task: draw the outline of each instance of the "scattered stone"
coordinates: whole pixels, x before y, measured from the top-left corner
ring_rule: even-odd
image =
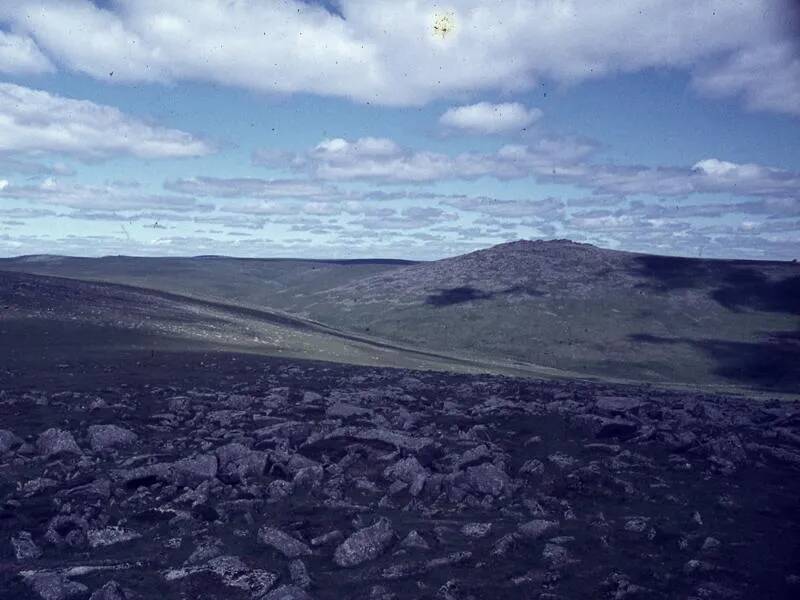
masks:
[[[206,454],[191,458],[181,459],[173,464],[173,479],[176,484],[193,486],[216,477],[218,468],[217,456]]]
[[[488,522],[486,523],[468,523],[461,527],[461,531],[465,536],[473,538],[482,538],[487,536],[490,532],[492,528],[492,523]]]
[[[295,559],[290,562],[289,566],[290,576],[294,584],[301,588],[306,589],[311,585],[311,580],[305,564],[301,559]]]
[[[311,596],[304,590],[294,585],[283,585],[269,593],[264,598],[264,600],[313,600]]]
[[[88,428],[88,437],[91,448],[96,452],[105,452],[109,450],[130,446],[137,442],[138,436],[133,432],[127,429],[111,424],[105,425],[93,425]]]
[[[317,537],[316,537],[311,540],[311,546],[315,547],[322,546],[329,544],[335,543],[345,538],[341,531],[335,530]]]
[[[0,429],[0,455],[1,455],[22,444],[22,440],[16,436],[13,432],[4,429]]]
[[[480,465],[466,468],[466,484],[470,490],[478,493],[498,496],[508,491],[510,481],[507,475],[496,466],[490,463],[485,463]]]
[[[520,525],[518,528],[519,533],[529,539],[538,539],[550,533],[559,527],[559,523],[557,521],[553,521],[538,519],[536,519]]]
[[[113,545],[130,541],[142,537],[139,533],[122,528],[118,526],[111,526],[100,529],[95,529],[87,531],[87,536],[89,544],[92,548],[103,547]]]
[[[429,550],[430,546],[420,534],[416,530],[412,530],[400,543],[400,546],[404,548],[415,549]]]
[[[33,541],[31,533],[24,531],[20,531],[10,539],[13,547],[15,556],[18,561],[25,561],[39,558],[43,554],[41,549]]]
[[[80,455],[82,453],[71,433],[60,429],[51,428],[39,435],[36,444],[37,450],[48,458],[58,455],[67,454],[73,454]]]
[[[51,571],[24,571],[21,574],[28,585],[44,600],[65,600],[87,594],[89,590],[87,586],[81,583],[70,580],[62,574]]]
[[[258,530],[258,538],[261,543],[273,547],[288,558],[296,558],[301,556],[310,555],[312,552],[309,546],[293,537],[275,528],[265,526]]]
[[[95,591],[90,598],[90,600],[130,600],[134,597],[132,594],[128,594],[117,582],[112,580],[108,582],[100,589]]]
[[[394,537],[394,531],[388,519],[381,517],[376,523],[369,527],[364,528],[356,532],[346,539],[336,550],[334,554],[334,562],[341,567],[352,567],[376,558],[386,550]]]

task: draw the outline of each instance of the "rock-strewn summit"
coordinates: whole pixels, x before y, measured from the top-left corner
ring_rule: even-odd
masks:
[[[800,414],[794,404],[576,382],[548,382],[266,360],[254,356],[164,354],[154,361],[144,354],[131,363],[88,362],[59,378],[40,380],[24,375],[2,380],[0,419],[4,427],[0,466],[0,584],[4,598],[57,600],[187,598],[251,600],[301,599],[510,598],[793,598],[800,590],[800,524],[796,507],[800,488]]]

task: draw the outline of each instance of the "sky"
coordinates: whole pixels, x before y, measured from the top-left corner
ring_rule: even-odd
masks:
[[[0,255],[204,255],[438,259],[517,239],[569,239],[615,249],[671,255],[788,260],[800,257],[800,7],[789,0],[494,0],[456,0],[442,4],[409,0],[15,0],[0,2]]]

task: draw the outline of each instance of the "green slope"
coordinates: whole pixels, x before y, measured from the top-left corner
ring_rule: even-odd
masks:
[[[133,284],[253,308],[269,308],[331,326],[336,329],[437,352],[502,363],[518,362],[597,377],[671,383],[730,385],[780,391],[796,391],[800,385],[800,328],[800,269],[795,263],[685,259],[618,252],[566,241],[510,243],[450,259],[420,263],[353,261],[248,260],[220,258],[166,259],[110,258],[94,259],[29,258],[0,261],[0,268]]]

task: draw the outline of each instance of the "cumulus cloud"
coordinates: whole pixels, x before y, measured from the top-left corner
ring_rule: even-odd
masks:
[[[286,158],[285,166],[302,171],[317,180],[364,180],[379,183],[424,183],[451,180],[470,180],[482,177],[505,179],[535,178],[540,181],[582,187],[596,194],[614,197],[634,195],[683,196],[694,194],[726,193],[734,195],[796,199],[800,196],[800,173],[749,163],[735,163],[715,158],[702,159],[689,167],[652,167],[597,163],[590,160],[597,146],[592,141],[563,137],[545,137],[528,144],[508,144],[491,153],[468,152],[456,154],[448,154],[404,148],[389,139],[363,138],[352,141],[339,138],[324,140],[307,152]]]
[[[471,179],[487,176],[502,178],[521,178],[573,164],[593,151],[594,144],[584,140],[569,138],[542,138],[529,145],[506,145],[494,153],[482,153],[466,152],[455,155],[426,151],[417,151],[402,147],[390,139],[380,138],[360,138],[352,141],[340,138],[324,140],[304,154],[286,156],[284,166],[305,172],[316,178],[326,180],[364,180],[387,183],[420,183],[444,180]],[[267,166],[276,166],[276,162],[270,161]],[[253,159],[259,164],[258,152]]]
[[[320,5],[296,0],[280,2],[208,0],[114,2],[102,8],[89,0],[26,0],[0,4],[0,19],[31,39],[62,67],[105,80],[111,70],[117,82],[203,81],[272,93],[310,93],[392,105],[422,104],[431,100],[490,90],[515,91],[529,89],[542,77],[566,84],[617,73],[664,67],[692,70],[694,65],[720,60],[740,76],[761,79],[766,75],[734,66],[765,44],[788,38],[781,26],[784,1],[762,0],[735,3],[728,0],[618,0],[613,6],[593,0],[566,0],[486,3],[482,0],[453,0],[446,6],[456,26],[444,36],[435,30],[438,7],[421,0],[388,1],[338,0],[336,13]],[[783,68],[789,59],[781,54],[769,85],[773,90],[789,84],[792,73]],[[757,85],[748,79],[741,84],[714,86],[724,94],[756,89]],[[786,103],[766,102],[764,108],[784,111]]]
[[[797,47],[793,42],[786,41],[781,43],[765,44],[740,50],[721,62],[697,72],[693,79],[694,86],[704,94],[714,97],[739,96],[743,98],[746,106],[754,110],[765,110],[800,115],[800,57],[797,52]]]
[[[470,133],[487,134],[503,133],[522,130],[536,121],[541,117],[542,113],[538,108],[528,108],[520,103],[504,103],[494,104],[486,102],[481,102],[474,104],[449,108],[439,119],[440,124],[448,128],[460,130]]]
[[[166,181],[163,187],[170,191],[204,197],[231,198],[327,198],[338,191],[334,188],[319,183],[303,180],[278,179],[269,180],[257,178],[235,178],[196,177]]]
[[[357,225],[370,230],[412,230],[427,227],[445,222],[458,220],[458,215],[433,207],[408,207],[396,214],[378,217],[369,216],[362,219],[351,221],[351,224]]]
[[[151,125],[123,113],[115,108],[83,100],[76,100],[8,83],[0,83],[0,152],[38,153],[49,152],[74,155],[83,158],[102,158],[118,155],[130,155],[141,158],[187,157],[205,155],[212,151],[207,143],[181,131]]]
[[[86,185],[70,183],[66,184],[52,178],[48,178],[39,183],[21,186],[8,184],[0,191],[0,198],[12,199],[37,202],[36,204],[65,207],[75,209],[116,211],[146,209],[208,211],[214,209],[214,205],[188,196],[172,196],[131,193],[130,188],[111,185]]]
[[[565,204],[563,200],[555,198],[548,198],[541,200],[504,200],[488,197],[455,196],[442,200],[441,204],[464,211],[477,212],[490,217],[502,219],[516,219],[536,216],[556,218],[562,214]]]
[[[54,67],[47,57],[41,52],[36,44],[30,37],[17,35],[0,30],[0,72],[13,75],[30,74],[36,74],[53,71]]]

